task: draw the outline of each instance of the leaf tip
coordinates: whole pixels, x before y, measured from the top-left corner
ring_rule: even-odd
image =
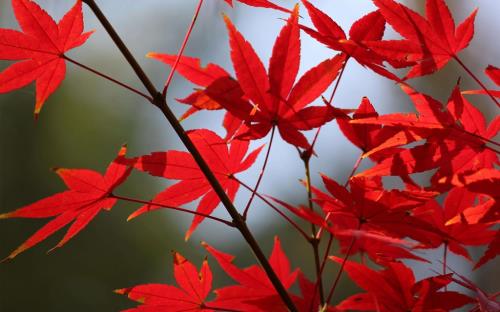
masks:
[[[13,259],[9,256],[5,258],[0,260],[0,264],[6,263],[11,261]]]
[[[222,16],[225,23],[228,28],[233,27],[234,27],[230,18],[227,14],[223,13],[222,12]]]
[[[129,222],[135,218],[136,216],[135,217],[134,213],[130,215],[129,215],[126,220],[128,222]]]
[[[192,234],[192,230],[188,230],[186,233],[184,239],[186,243],[190,238]]]
[[[159,53],[153,52],[149,52],[146,54],[146,58],[157,58],[158,54]]]
[[[22,244],[8,256],[1,261],[0,263],[3,263],[9,261],[13,259],[18,255],[28,249],[30,246],[25,245],[27,244]]]
[[[173,253],[174,263],[176,265],[181,265],[186,262],[188,260],[179,253],[174,251]]]
[[[125,143],[120,147],[120,149],[118,153],[118,157],[122,157],[126,156],[127,151],[128,147],[128,145],[129,144]]]
[[[125,295],[127,293],[127,289],[125,288],[121,288],[123,289],[116,289],[112,291],[115,293],[121,295]]]
[[[6,213],[0,214],[0,219],[6,219],[14,217],[14,213],[12,212],[8,212],[10,213]]]
[[[47,251],[46,254],[49,255],[53,253],[55,251],[62,246],[60,243],[58,244],[52,248]]]
[[[131,220],[136,218],[146,212],[150,211],[151,207],[150,205],[146,205],[142,207],[135,211],[131,214],[129,216],[127,219],[127,222],[131,221]]]

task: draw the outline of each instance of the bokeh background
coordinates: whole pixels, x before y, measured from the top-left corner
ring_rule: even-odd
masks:
[[[172,250],[177,250],[198,265],[207,254],[198,242],[205,240],[221,250],[238,255],[238,265],[245,266],[254,262],[239,233],[206,221],[187,243],[182,238],[192,218],[176,212],[165,211],[148,214],[129,222],[125,219],[138,206],[120,203],[109,213],[102,213],[79,235],[66,246],[48,255],[46,251],[55,245],[62,234],[56,235],[8,263],[0,264],[0,311],[117,311],[134,305],[125,298],[114,294],[111,290],[138,284],[172,282]],[[0,214],[63,190],[63,183],[49,169],[53,167],[88,168],[103,171],[124,142],[128,143],[130,155],[139,155],[158,150],[183,148],[159,112],[139,97],[69,64],[67,77],[61,88],[46,103],[38,122],[33,121],[34,87],[30,87],[0,96]],[[169,71],[166,66],[144,57],[147,52],[154,51],[174,54],[179,47],[197,0],[108,0],[98,2],[157,86],[162,85]],[[252,8],[236,3],[233,10],[221,0],[206,0],[185,54],[219,64],[231,71],[227,34],[220,13],[227,12],[267,65],[275,38],[286,16],[270,10]],[[500,46],[498,40],[500,2],[491,0],[448,1],[457,21],[463,20],[475,7],[479,7],[475,38],[470,47],[461,54],[464,61],[486,82],[482,69],[489,64],[499,65]],[[362,96],[369,96],[379,112],[411,111],[411,103],[394,84],[350,61],[334,103],[337,107],[356,108]],[[306,202],[306,194],[299,181],[303,176],[302,165],[293,147],[276,139],[261,191],[297,204]],[[86,29],[96,29],[95,33],[83,47],[70,52],[72,58],[139,88],[140,83],[89,10],[85,9]],[[301,242],[299,236],[260,201],[256,200],[250,214],[250,225],[266,252],[270,252],[274,235],[278,234],[294,266],[301,266],[309,276],[313,276],[309,246]],[[333,123],[324,128],[317,146],[318,157],[312,160],[313,181],[319,182],[317,172],[323,172],[342,181],[346,179],[359,152],[340,135],[337,126]],[[465,88],[476,88],[476,84],[453,62],[438,74],[412,81],[417,88],[442,100],[446,100],[459,76]],[[0,258],[6,256],[47,221],[21,219],[0,221]],[[347,30],[354,21],[374,8],[370,1],[317,0],[311,2],[327,12]],[[119,190],[119,194],[148,199],[169,185],[164,181],[136,173]],[[302,72],[333,54],[302,33]],[[188,128],[211,128],[223,134],[220,124],[222,113],[199,113],[183,123]],[[498,291],[498,261],[487,265],[472,276],[487,290]],[[187,108],[173,99],[186,96],[193,87],[177,75],[169,94],[169,102],[176,113],[180,114]],[[8,0],[0,0],[0,27],[18,29]],[[58,20],[74,1],[38,0]],[[473,102],[491,119],[497,113],[487,98],[475,97]],[[470,271],[471,264],[451,255],[450,266],[461,272]],[[261,157],[250,171],[241,178],[253,185],[262,161]],[[337,292],[337,300],[357,288],[345,280]],[[433,266],[413,263],[419,278],[430,274]],[[403,2],[422,12],[424,0]],[[242,206],[249,194],[241,189],[236,204]],[[434,267],[438,269],[441,250],[429,255],[436,260]],[[275,0],[279,4],[292,8],[294,0]],[[219,277],[224,276],[211,258],[209,263]],[[330,266],[328,274],[334,275],[337,269]],[[221,207],[216,215],[226,216]],[[1,69],[8,66],[8,62],[0,62]],[[389,28],[387,36],[396,36]],[[217,278],[219,285],[227,280]],[[253,146],[266,143],[266,138]]]

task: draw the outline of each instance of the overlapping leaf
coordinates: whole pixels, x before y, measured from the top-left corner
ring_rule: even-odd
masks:
[[[190,311],[203,311],[208,312],[214,310],[206,307],[207,297],[211,291],[212,287],[212,273],[206,259],[203,263],[199,272],[194,265],[178,253],[174,253],[174,276],[179,286],[175,286],[162,284],[146,284],[123,289],[115,290],[119,294],[126,295],[131,299],[140,303],[139,307],[125,311],[130,312],[167,311],[175,312]]]
[[[450,11],[444,0],[426,0],[426,18],[406,6],[393,0],[373,0],[374,4],[378,7],[381,13],[388,23],[400,34],[406,39],[402,40],[394,40],[366,42],[367,46],[390,61],[401,62],[415,62],[405,78],[412,78],[433,73],[446,65],[450,59],[456,58],[458,53],[468,46],[474,34],[474,23],[477,10],[473,11],[457,28]]]
[[[473,206],[476,196],[472,193],[463,188],[454,188],[448,194],[442,207],[434,200],[429,201],[423,205],[413,210],[414,216],[431,224],[440,230],[446,236],[429,233],[429,238],[432,241],[425,246],[431,248],[437,248],[443,244],[452,252],[468,259],[472,260],[471,256],[464,246],[479,246],[489,244],[493,239],[495,235],[495,231],[491,230],[491,224],[485,223],[479,223],[471,224],[463,220],[460,222],[448,222],[453,218],[462,214],[465,209]]]
[[[405,175],[439,168],[432,179],[432,184],[437,185],[440,179],[441,186],[455,174],[473,169],[484,168],[491,168],[499,161],[496,152],[488,147],[485,142],[494,138],[499,130],[499,121],[497,117],[487,128],[485,119],[481,112],[470,103],[460,92],[458,86],[454,89],[446,107],[438,101],[427,95],[418,92],[407,85],[402,85],[402,89],[410,96],[418,113],[397,113],[351,120],[350,124],[362,124],[366,126],[382,125],[394,128],[377,147],[373,148],[368,154],[411,143],[425,140],[424,144],[399,150],[386,157],[376,165],[357,175],[367,176]]]
[[[385,191],[379,181],[362,178],[353,178],[350,182],[350,191],[325,175],[321,177],[329,194],[325,193],[313,186],[312,190],[315,195],[314,201],[320,205],[325,213],[329,215],[329,219],[332,223],[331,231],[339,241],[344,253],[349,249],[354,252],[366,252],[374,261],[383,262],[400,258],[412,258],[418,260],[423,260],[413,255],[405,249],[407,244],[401,238],[410,237],[416,241],[427,242],[429,233],[442,233],[430,224],[416,218],[412,214],[413,210],[427,201],[432,194],[415,191]],[[380,250],[371,247],[382,246]],[[348,247],[354,241],[353,246]]]
[[[224,287],[216,291],[217,297],[213,302],[213,306],[222,309],[245,311],[288,311],[282,301],[278,299],[278,294],[264,271],[261,267],[254,265],[244,269],[239,268],[233,264],[234,257],[228,254],[219,251],[205,243],[204,245],[207,250],[217,261],[221,267],[238,285]],[[280,240],[276,237],[274,243],[274,247],[271,255],[269,259],[270,264],[285,288],[288,289],[295,283],[297,277],[298,271],[292,271],[291,266],[287,257],[281,248]]]
[[[207,88],[205,93],[235,116],[244,121],[247,129],[240,131],[238,137],[245,139],[256,139],[264,137],[275,125],[285,141],[298,147],[305,148],[309,146],[307,140],[300,131],[313,129],[322,125],[335,117],[337,112],[330,106],[318,106],[306,107],[324,92],[337,76],[344,61],[344,57],[338,56],[322,62],[308,71],[295,83],[300,61],[300,37],[298,22],[298,6],[294,11],[281,31],[275,43],[268,72],[250,44],[235,27],[226,15],[225,20],[229,32],[231,51],[231,57],[236,74],[237,81],[229,77],[218,79]]]
[[[35,117],[37,116],[48,97],[59,87],[65,77],[66,67],[64,57],[64,53],[83,44],[88,39],[92,32],[83,33],[83,25],[82,2],[78,0],[70,11],[57,23],[39,6],[31,0],[12,0],[15,16],[21,27],[22,32],[8,29],[0,29],[0,60],[20,60],[0,73],[0,93],[9,92],[23,87],[36,80],[36,92]]]
[[[450,275],[443,275],[429,278],[416,282],[412,270],[403,264],[398,262],[392,262],[383,271],[376,271],[358,263],[347,261],[345,264],[345,270],[353,281],[366,292],[354,295],[342,301],[337,307],[342,311],[346,310],[371,311],[449,311],[473,302],[473,299],[460,293],[452,291],[439,291],[444,287],[449,284],[452,280]],[[334,261],[340,263],[343,260],[336,257],[330,257]]]
[[[325,13],[314,6],[307,0],[301,0],[308,11],[309,15],[316,30],[305,26],[301,24],[301,29],[321,43],[334,50],[342,52],[346,59],[353,58],[362,65],[371,69],[375,72],[388,78],[397,81],[401,81],[398,77],[386,70],[383,63],[384,59],[363,43],[366,41],[372,41],[376,42],[382,39],[385,29],[385,19],[379,11],[374,11],[362,17],[353,24],[349,32],[349,40],[341,27],[330,17]],[[390,61],[396,66],[401,66],[391,60]],[[398,63],[407,63],[398,59]]]
[[[172,206],[179,206],[201,198],[197,211],[204,214],[211,214],[221,201],[189,152],[173,151],[165,152],[155,152],[149,155],[140,156],[133,159],[135,169],[147,172],[152,175],[181,181],[169,187],[154,198],[153,203]],[[245,158],[249,145],[248,141],[233,140],[230,145],[212,131],[201,129],[188,132],[189,137],[193,142],[231,200],[233,201],[240,184],[230,177],[235,174],[247,170],[255,161],[261,149],[261,147],[253,151]],[[186,235],[187,239],[205,217],[200,215],[196,215]],[[149,211],[162,208],[154,205],[147,205],[142,207],[129,217],[132,218]]]
[[[216,80],[220,78],[229,77],[229,74],[224,69],[217,65],[212,63],[207,64],[204,68],[201,64],[200,59],[186,56],[182,56],[179,61],[176,71],[181,75],[191,82],[202,87],[207,87]],[[215,110],[222,109],[221,105],[213,100],[205,94],[203,90],[197,89],[184,99],[178,99],[178,102],[192,106],[182,115],[181,120],[185,119],[199,110],[205,109],[210,110]],[[147,56],[162,62],[170,66],[174,66],[177,56],[173,55],[150,52]]]

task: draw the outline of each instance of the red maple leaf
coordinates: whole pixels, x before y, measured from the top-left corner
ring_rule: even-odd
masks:
[[[398,262],[393,262],[388,264],[386,269],[380,271],[376,271],[358,263],[347,261],[344,267],[350,278],[360,287],[367,292],[354,295],[342,301],[336,308],[343,310],[372,311],[449,311],[461,307],[474,301],[472,298],[457,292],[451,291],[438,291],[452,281],[451,275],[444,275],[427,278],[416,283],[412,270],[403,264]],[[343,263],[343,260],[333,256],[329,258],[339,263]]]
[[[307,72],[295,83],[299,68],[300,58],[300,33],[298,23],[298,5],[280,33],[275,43],[268,72],[250,44],[235,27],[226,15],[225,20],[229,32],[231,51],[231,57],[236,74],[237,81],[229,77],[218,79],[207,88],[205,92],[213,99],[239,119],[244,121],[248,129],[240,131],[238,137],[244,139],[258,139],[264,137],[270,131],[272,127],[276,126],[284,140],[297,147],[308,148],[309,144],[301,131],[313,129],[322,125],[336,116],[336,112],[332,107],[326,106],[305,107],[321,95],[336,78],[344,62],[344,57],[338,56],[324,61]]]
[[[197,85],[205,88],[218,79],[230,76],[223,68],[215,64],[210,63],[203,67],[199,58],[195,58],[186,56],[182,56],[179,60],[175,71],[191,82]],[[180,121],[185,119],[199,110],[216,110],[224,108],[218,103],[205,94],[204,90],[195,89],[195,91],[183,99],[178,99],[178,102],[192,106],[181,116]],[[155,59],[173,67],[177,59],[177,55],[172,55],[152,52],[147,54],[147,57]]]
[[[334,50],[342,52],[346,58],[346,63],[348,58],[352,57],[363,66],[370,68],[375,72],[388,78],[393,80],[400,81],[399,78],[385,69],[383,64],[384,58],[379,55],[365,45],[364,41],[378,41],[382,39],[385,29],[386,22],[380,11],[374,11],[367,14],[356,21],[351,27],[348,39],[342,28],[329,16],[314,6],[308,0],[301,0],[308,11],[309,15],[316,30],[310,28],[302,25],[299,27],[319,42]],[[396,66],[401,66],[390,60]],[[407,63],[399,61],[401,63]]]
[[[499,217],[498,217],[500,209],[500,196],[498,191],[500,188],[500,174],[499,170],[492,168],[483,168],[481,170],[454,175],[451,182],[454,185],[467,188],[471,192],[489,195],[493,198],[494,204],[488,209],[488,213],[484,215],[481,219],[491,222],[498,223]],[[495,237],[490,243],[487,250],[483,255],[481,259],[476,263],[475,268],[480,267],[500,254],[500,236],[497,230]]]
[[[233,264],[234,257],[228,254],[219,251],[205,243],[203,243],[208,252],[215,258],[221,267],[238,285],[229,286],[216,290],[217,297],[211,305],[220,309],[225,309],[243,311],[286,311],[288,310],[281,300],[279,299],[278,294],[272,284],[265,272],[261,267],[255,265],[242,269]],[[269,259],[269,263],[279,278],[285,289],[289,289],[295,282],[297,278],[298,270],[292,271],[288,258],[281,248],[281,244],[279,238],[275,237],[273,250]]]
[[[386,153],[379,163],[357,176],[368,176],[405,175],[425,171],[440,167],[431,180],[434,186],[439,184],[444,188],[445,182],[455,174],[473,169],[486,168],[492,168],[498,161],[497,153],[487,147],[485,142],[494,138],[500,127],[500,117],[493,120],[487,128],[483,114],[462,95],[458,85],[454,89],[446,106],[430,96],[418,92],[407,85],[402,85],[402,89],[407,93],[414,103],[417,113],[396,113],[351,120],[350,123],[368,126],[382,125],[386,128],[393,128],[392,132],[385,130],[388,136],[384,136],[379,146],[373,148],[367,155],[388,149],[392,155]],[[396,150],[391,148],[426,139],[424,144],[408,148]]]
[[[69,190],[48,197],[9,213],[0,215],[0,219],[11,218],[54,218],[40,229],[18,248],[9,255],[7,259],[12,259],[20,253],[36,245],[63,227],[73,222],[63,238],[54,248],[61,247],[88,225],[91,220],[95,218],[98,213],[104,209],[109,211],[115,204],[117,199],[112,196],[113,190],[125,181],[131,171],[130,167],[125,164],[124,159],[126,151],[125,145],[120,151],[117,158],[108,166],[104,176],[95,171],[84,169],[56,169],[55,171],[65,183]]]
[[[166,152],[155,152],[149,155],[133,158],[134,168],[148,173],[152,175],[181,181],[169,187],[154,198],[152,202],[164,205],[177,206],[191,202],[202,197],[197,209],[199,213],[210,214],[221,203],[219,198],[189,152],[177,151],[168,151]],[[232,201],[239,187],[239,183],[230,177],[240,172],[247,170],[255,161],[262,147],[253,151],[245,158],[249,145],[248,141],[233,140],[230,145],[212,131],[201,129],[188,132],[188,135]],[[131,215],[129,219],[134,218],[146,212],[162,208],[154,205],[145,205]],[[186,235],[187,239],[204,219],[202,215],[196,215]]]
[[[201,110],[219,110],[224,108],[206,93],[205,89],[220,78],[232,79],[229,74],[221,67],[216,64],[210,63],[205,66],[201,66],[201,59],[182,55],[177,65],[176,72],[189,81],[204,89],[195,88],[195,91],[183,99],[177,99],[180,103],[192,106],[179,118],[180,121],[184,120],[195,113]],[[223,125],[227,132],[226,139],[230,140],[242,125],[242,121],[234,116],[228,111],[224,118]],[[174,66],[177,59],[177,55],[173,55],[151,52],[147,56],[162,62],[170,66]]]
[[[412,191],[384,190],[380,182],[376,179],[354,178],[350,179],[350,191],[335,181],[323,175],[322,178],[329,195],[314,187],[311,188],[315,196],[314,201],[321,206],[332,225],[328,230],[339,240],[343,252],[352,251],[352,253],[365,252],[376,262],[384,262],[398,258],[410,258],[422,260],[396,245],[406,245],[400,239],[408,236],[417,241],[427,242],[429,234],[437,230],[431,225],[412,216],[412,210],[429,200],[429,194]],[[370,243],[381,246],[380,250],[371,247]]]
[[[401,145],[401,138],[408,140],[411,138],[417,139],[422,137],[418,130],[405,128],[387,127],[377,124],[361,123],[355,122],[358,120],[363,121],[369,118],[378,118],[379,116],[368,98],[364,97],[351,119],[347,114],[343,117],[337,117],[337,122],[341,131],[348,140],[362,150],[363,153],[362,158],[370,157],[373,160],[378,162],[389,156],[393,155],[397,151],[393,147]]]
[[[393,0],[373,0],[388,23],[400,34],[407,39],[403,40],[394,40],[365,42],[365,44],[379,54],[385,57],[388,61],[405,62],[416,62],[404,79],[430,74],[443,67],[453,58],[457,58],[457,53],[467,47],[474,34],[474,22],[477,10],[471,13],[457,28],[450,11],[444,0],[426,0],[426,18],[402,4],[398,3]]]
[[[83,25],[82,2],[78,0],[70,11],[57,23],[41,8],[34,2],[30,0],[12,0],[12,4],[16,18],[20,25],[23,32],[9,29],[0,29],[0,60],[20,60],[0,73],[0,93],[9,92],[23,87],[36,80],[36,92],[35,117],[38,115],[43,105],[50,95],[59,87],[65,76],[66,69],[64,53],[83,44],[93,32],[83,33]]]
[[[429,201],[423,205],[413,210],[413,215],[431,224],[441,231],[445,236],[429,233],[428,238],[432,241],[422,248],[436,248],[443,244],[452,252],[471,260],[471,258],[464,246],[481,246],[489,243],[494,239],[495,231],[490,230],[491,224],[485,223],[479,223],[471,224],[466,221],[458,222],[449,222],[455,217],[462,214],[465,209],[473,206],[476,198],[475,194],[468,191],[464,188],[453,188],[448,194],[442,207],[434,200]]]
[[[162,284],[147,284],[116,290],[115,292],[119,294],[126,295],[131,299],[140,303],[140,307],[126,310],[127,312],[166,311],[178,312],[185,311],[214,311],[206,306],[206,300],[212,288],[212,273],[206,259],[203,263],[199,272],[194,265],[178,253],[174,252],[174,276],[179,287]]]

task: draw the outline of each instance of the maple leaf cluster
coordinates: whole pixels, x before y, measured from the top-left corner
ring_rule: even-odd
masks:
[[[238,0],[246,5],[276,10],[288,16],[276,39],[267,68],[250,43],[225,14],[223,18],[227,28],[234,75],[217,64],[202,66],[200,58],[152,52],[147,55],[166,64],[196,86],[193,92],[178,102],[190,106],[180,121],[200,111],[224,110],[225,137],[207,129],[194,129],[184,132],[187,145],[199,153],[171,150],[130,157],[123,146],[104,174],[85,169],[55,169],[69,189],[8,213],[1,214],[0,218],[53,218],[6,258],[10,260],[70,224],[69,228],[57,247],[61,247],[86,227],[99,212],[113,208],[119,200],[142,204],[128,219],[160,209],[178,210],[195,215],[185,237],[189,238],[202,222],[209,220],[239,229],[245,237],[247,212],[255,196],[276,211],[310,243],[319,260],[319,242],[330,234],[322,263],[316,263],[317,275],[311,280],[298,268],[293,270],[277,236],[267,266],[253,265],[243,269],[235,265],[233,256],[219,251],[207,243],[201,244],[236,284],[213,289],[213,274],[206,259],[199,269],[179,253],[173,252],[176,285],[148,284],[116,290],[141,304],[134,311],[448,311],[468,305],[476,311],[500,311],[500,303],[464,276],[447,267],[446,254],[451,252],[471,262],[476,270],[500,254],[500,236],[498,230],[500,203],[499,143],[495,142],[500,126],[498,114],[489,122],[467,95],[488,95],[496,105],[500,91],[489,89],[469,71],[458,55],[472,40],[477,9],[457,27],[445,0],[427,0],[425,17],[394,0],[372,0],[378,9],[363,16],[352,25],[348,34],[328,15],[306,0],[301,1],[313,25],[301,24],[300,3],[290,10],[266,0]],[[0,92],[9,92],[36,81],[35,115],[64,79],[68,51],[85,43],[92,32],[83,33],[82,1],[77,1],[58,24],[32,0],[12,0],[12,7],[23,32],[0,28],[0,59],[19,61],[0,73]],[[351,59],[386,79],[396,82],[414,105],[414,112],[379,114],[369,99],[363,96],[357,109],[340,109],[333,105],[334,93],[328,99],[324,95],[334,82],[338,84]],[[305,165],[308,206],[295,206],[281,199],[263,195],[258,189],[270,154],[275,131],[289,144],[296,148]],[[362,152],[345,185],[321,173],[322,185],[311,185],[309,169],[319,128],[335,121],[344,137]],[[482,89],[462,91],[459,81],[444,102],[416,90],[408,79],[435,73],[452,60],[457,61]],[[116,190],[134,170],[176,181],[149,201],[118,195]],[[299,78],[301,51],[301,35],[307,35],[334,51],[334,55],[308,70]],[[421,250],[443,248],[443,271],[416,282],[411,268],[401,260],[408,259],[433,264]],[[252,166],[264,147],[250,148],[252,141],[269,137],[264,164],[255,187],[249,186],[237,176]],[[238,217],[228,220],[211,216],[217,207],[231,205],[242,186],[252,192],[247,207],[240,207]],[[333,304],[331,300],[343,270],[364,291]],[[500,69],[489,64],[484,71],[496,86],[500,86]],[[399,177],[402,188],[389,189],[382,180],[387,176]],[[404,38],[397,40],[384,40],[384,32],[388,24]],[[323,270],[327,263],[340,266],[336,278],[323,276]],[[429,183],[418,183],[413,174],[427,172],[430,177]],[[468,247],[487,247],[480,257],[473,258]],[[301,228],[299,219],[313,226],[312,236]],[[332,255],[332,240],[338,241],[340,257]],[[473,293],[447,290],[453,283]],[[316,137],[311,143],[303,133],[315,129]],[[370,162],[368,169],[357,173],[360,162]],[[410,69],[402,78],[394,69]],[[363,263],[353,262],[352,256],[360,254]],[[196,210],[181,207],[196,201]],[[324,286],[331,284],[330,292],[325,292]],[[151,102],[159,107],[153,94]]]

